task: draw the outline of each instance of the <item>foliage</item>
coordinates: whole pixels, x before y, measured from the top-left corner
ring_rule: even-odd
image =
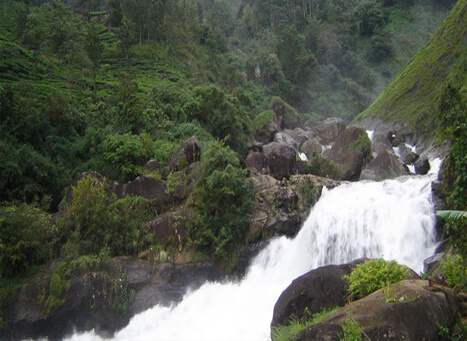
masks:
[[[457,287],[463,291],[467,291],[467,262],[466,258],[460,255],[456,255],[453,257],[449,256],[445,262],[443,259],[442,264],[443,270],[446,277],[447,283],[452,287]]]
[[[306,319],[301,321],[299,320],[290,320],[288,325],[275,326],[272,331],[271,339],[274,341],[286,341],[295,339],[299,334],[301,332],[310,326],[318,323],[326,318],[339,309],[338,307],[331,309],[325,309],[322,311],[313,315]]]
[[[212,142],[202,154],[202,160],[204,167],[204,171],[195,189],[194,196],[192,202],[195,214],[192,226],[189,233],[192,244],[211,255],[226,260],[230,260],[236,247],[243,239],[248,228],[252,209],[253,191],[252,182],[246,177],[246,173],[241,169],[235,153],[221,142]]]
[[[352,271],[350,275],[345,275],[343,278],[349,282],[349,296],[354,300],[362,298],[380,289],[405,279],[409,275],[409,271],[407,267],[400,265],[395,261],[386,261],[383,259],[378,259],[374,260],[369,260],[357,265]]]
[[[344,338],[345,341],[361,341],[362,339],[361,333],[358,326],[357,326],[355,321],[351,319],[346,319],[344,323],[341,326],[343,330],[343,334]]]
[[[0,206],[0,279],[17,276],[25,273],[29,266],[40,265],[51,259],[52,254],[51,239],[53,233],[53,227],[49,226],[49,221],[50,217],[45,213],[32,205],[24,204],[19,205]]]
[[[338,180],[342,179],[344,172],[342,166],[335,162],[331,160],[326,159],[319,155],[314,155],[309,158],[304,167],[304,174],[311,174],[319,176],[333,179]]]
[[[450,237],[456,253],[457,253],[463,257],[467,258],[467,233],[466,235],[467,227],[467,211],[437,211],[437,215],[445,219],[445,223],[443,232],[444,236]]]

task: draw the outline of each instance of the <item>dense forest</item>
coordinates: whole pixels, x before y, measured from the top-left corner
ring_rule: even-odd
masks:
[[[202,167],[190,171],[197,180],[190,184],[189,204],[194,210],[194,225],[205,228],[191,230],[187,247],[197,251],[193,258],[214,257],[232,263],[232,250],[244,239],[255,190],[243,165],[251,136],[280,108],[286,127],[309,126],[326,117],[340,117],[349,122],[366,109],[383,89],[427,42],[454,5],[454,0],[419,1],[415,0],[228,0],[84,0],[20,1],[0,0],[0,9],[0,271],[2,299],[51,260],[58,260],[57,275],[64,277],[97,260],[122,255],[135,255],[161,247],[152,244],[142,224],[160,213],[149,201],[138,197],[119,198],[108,194],[106,185],[87,178],[75,185],[72,204],[65,199],[69,184],[77,175],[87,171],[97,171],[109,179],[125,184],[143,173],[143,166],[153,158],[163,167],[146,175],[166,182],[169,194],[173,193],[180,175],[179,170],[169,166],[172,155],[183,142],[194,135],[199,139],[203,148]],[[461,151],[466,127],[460,128],[453,160],[464,167]],[[465,192],[452,199],[452,208],[466,210]],[[44,303],[49,310],[58,305],[62,284],[57,284],[60,289]],[[446,121],[440,132],[440,138],[446,138],[454,125]],[[455,191],[465,191],[465,174],[461,174]],[[455,111],[459,108],[446,100],[443,104]]]

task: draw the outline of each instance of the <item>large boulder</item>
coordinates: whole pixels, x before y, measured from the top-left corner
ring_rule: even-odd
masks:
[[[281,145],[281,143],[276,142],[272,142],[263,146],[263,153],[268,160],[269,156],[273,150],[275,148]]]
[[[340,118],[328,118],[323,121],[321,121],[316,125],[315,130],[315,135],[320,139],[321,143],[325,144],[329,144],[334,142],[337,138],[346,128],[344,121]]]
[[[299,145],[299,143],[292,137],[286,133],[284,132],[278,132],[274,137],[274,142],[278,142],[278,143],[286,145],[293,148],[296,151],[298,151]]]
[[[270,175],[277,179],[288,178],[292,175],[297,174],[296,155],[296,151],[292,147],[285,145],[280,144],[273,148],[273,149],[269,155],[268,160],[268,164]]]
[[[390,288],[382,289],[362,299],[347,305],[326,318],[322,322],[303,331],[299,336],[299,340],[323,340],[318,335],[325,335],[335,332],[328,326],[337,325],[342,326],[352,315],[352,323],[356,323],[370,340],[405,340],[409,341],[430,340],[441,340],[438,327],[442,326],[451,329],[456,322],[459,310],[458,301],[453,291],[446,287],[431,287],[428,281],[420,280],[406,280],[390,286]],[[315,332],[318,328],[320,333]]]
[[[191,164],[195,162],[200,161],[201,157],[201,146],[199,140],[193,136],[186,140],[174,153],[171,158],[170,165],[171,170],[180,170]]]
[[[276,133],[280,131],[279,125],[277,124],[275,120],[275,115],[274,118],[259,129],[256,132],[255,136],[255,140],[260,143],[267,144],[273,141],[273,139]]]
[[[399,158],[395,155],[387,151],[383,151],[378,154],[376,158],[371,161],[362,171],[360,176],[360,180],[368,180],[379,181],[387,179],[392,179],[404,175],[408,175],[409,173],[408,169],[402,164]]]
[[[285,129],[284,132],[296,140],[300,146],[306,141],[313,138],[313,133],[310,131],[305,131],[304,129],[300,128],[296,128],[292,130],[290,129]]]
[[[267,159],[263,153],[259,152],[250,152],[247,157],[245,162],[246,162],[247,167],[248,167],[258,173],[263,174],[267,174],[267,170],[268,166],[267,163]]]
[[[192,216],[192,210],[181,210],[167,213],[148,223],[148,227],[153,234],[153,243],[160,243],[164,245],[172,245],[172,246],[180,249],[185,242],[187,237],[186,224]]]
[[[347,301],[348,282],[343,279],[343,275],[349,275],[354,267],[363,260],[359,260],[352,263],[340,265],[331,265],[318,268],[307,273],[297,278],[283,291],[275,305],[271,326],[286,324],[292,319],[299,320],[303,318],[307,318],[307,314],[314,314],[320,312],[324,309],[330,309],[336,307],[341,307],[345,305]]]
[[[343,179],[354,181],[359,179],[362,168],[369,162],[372,157],[371,150],[371,143],[365,130],[355,127],[349,127],[342,133],[339,136],[333,145],[329,153],[324,155],[329,159],[340,164],[343,167],[344,173]]]
[[[418,160],[415,164],[415,173],[421,175],[426,175],[429,171],[431,167],[428,159],[426,158],[420,158],[422,159],[418,159]]]
[[[315,155],[321,155],[323,150],[322,146],[316,138],[314,138],[306,141],[301,145],[300,150],[302,152],[306,155],[308,159]]]

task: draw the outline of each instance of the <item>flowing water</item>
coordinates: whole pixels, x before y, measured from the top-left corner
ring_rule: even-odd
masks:
[[[283,237],[275,239],[253,260],[244,279],[235,283],[207,283],[194,292],[188,292],[180,304],[170,307],[156,306],[134,317],[126,327],[114,336],[114,340],[268,340],[270,336],[270,326],[274,305],[282,291],[298,276],[321,265],[345,263],[361,257],[394,259],[418,272],[422,270],[423,260],[432,255],[435,247],[434,225],[435,219],[431,195],[431,184],[439,164],[432,164],[433,171],[427,176],[409,176],[381,182],[363,182],[344,184],[332,190],[323,189],[323,195],[313,209],[298,235],[293,240]],[[95,340],[100,338],[92,332],[75,334],[68,340]]]

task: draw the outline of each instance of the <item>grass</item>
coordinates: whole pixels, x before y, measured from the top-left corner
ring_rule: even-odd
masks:
[[[381,94],[372,105],[358,116],[355,120],[361,120],[365,118],[378,116],[386,120],[401,123],[404,131],[422,133],[429,133],[435,126],[437,110],[437,101],[440,95],[444,81],[447,77],[452,66],[461,54],[467,53],[464,41],[467,30],[465,18],[467,14],[467,0],[459,0],[448,16],[428,43],[397,76],[394,80]]]
[[[272,334],[272,341],[288,341],[293,340],[304,330],[309,327],[318,323],[339,309],[338,307],[328,310],[326,309],[318,313],[312,315],[311,319],[299,320],[291,320],[288,325],[283,325],[274,327]]]

